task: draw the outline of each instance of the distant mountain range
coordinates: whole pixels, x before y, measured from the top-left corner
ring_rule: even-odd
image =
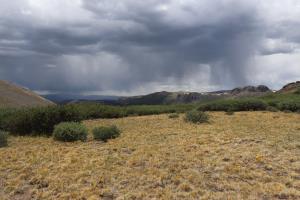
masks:
[[[211,92],[202,93],[192,92],[166,92],[166,91],[154,93],[148,95],[129,97],[124,97],[119,99],[119,104],[124,105],[148,105],[162,104],[181,103],[185,103],[202,102],[219,99],[224,98],[237,98],[241,97],[260,96],[264,95],[268,93],[272,93],[272,91],[266,86],[261,85],[256,87],[254,86],[249,86],[238,88],[231,90],[226,90]]]
[[[54,105],[54,103],[42,97],[26,88],[16,85],[6,81],[0,80],[0,107],[24,107],[41,106]]]
[[[66,104],[84,102],[94,102],[115,105],[155,105],[162,104],[183,103],[204,102],[218,99],[231,98],[236,98],[257,96],[261,96],[273,93],[268,87],[263,85],[257,86],[249,86],[236,88],[232,90],[224,90],[212,92],[205,92],[201,93],[195,92],[165,92],[167,91],[158,92],[146,95],[126,97],[95,95],[62,94],[56,94],[44,95],[42,97],[26,88],[4,81],[0,81],[0,107],[12,107],[35,106],[41,106],[54,105],[53,101],[58,104]],[[282,94],[295,93],[300,94],[300,81],[287,84],[280,90],[276,92]]]
[[[169,92],[165,91],[153,93],[146,95],[135,96],[129,97],[107,96],[95,95],[88,95],[62,94],[58,94],[44,95],[44,97],[56,103],[60,104],[64,104],[84,102],[96,102],[115,105],[154,105],[163,104],[182,103],[203,102],[217,99],[226,98],[234,98],[252,96],[259,96],[267,94],[273,92],[266,86],[261,85],[256,87],[252,86],[240,87],[242,88],[236,88],[232,90],[223,90],[219,91],[198,93],[199,92]]]
[[[61,93],[59,94],[54,94],[42,95],[43,97],[52,101],[58,104],[65,104],[72,103],[85,102],[89,101],[102,103],[113,104],[117,102],[120,97],[116,96],[95,95],[89,95],[71,94],[67,94]]]

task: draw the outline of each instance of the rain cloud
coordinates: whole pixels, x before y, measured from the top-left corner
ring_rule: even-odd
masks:
[[[129,0],[116,1],[108,0],[68,0],[64,1],[54,0],[14,0],[8,1],[0,0],[1,5],[0,10],[0,78],[12,81],[38,91],[80,93],[117,94],[137,94],[163,90],[178,90],[201,91],[222,89],[250,84],[265,84],[275,88],[284,83],[300,79],[300,28],[298,20],[300,16],[300,2],[296,0],[269,0],[265,1],[227,0],[218,1],[212,0],[168,0],[164,1],[152,0],[139,1]]]

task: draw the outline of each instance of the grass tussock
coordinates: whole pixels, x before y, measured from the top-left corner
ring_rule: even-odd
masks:
[[[170,119],[175,119],[180,117],[179,114],[175,113],[173,113],[168,116]]]
[[[224,113],[227,115],[234,115],[236,113],[233,111],[229,111],[231,110],[227,111]]]

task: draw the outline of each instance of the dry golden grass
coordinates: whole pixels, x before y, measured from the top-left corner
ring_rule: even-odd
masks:
[[[211,119],[209,124],[194,125],[184,122],[183,116],[177,119],[169,119],[167,115],[132,117],[120,119],[86,121],[85,124],[90,128],[100,125],[116,124],[122,131],[121,137],[105,143],[93,141],[91,137],[88,142],[68,143],[56,142],[49,138],[11,137],[9,141],[11,146],[0,150],[0,198],[5,199],[148,199],[300,199],[300,114],[257,112],[243,112],[230,116],[220,113],[210,113]]]

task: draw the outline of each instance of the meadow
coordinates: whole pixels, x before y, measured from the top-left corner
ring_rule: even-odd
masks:
[[[160,114],[167,113],[183,113],[191,110],[210,111],[227,111],[231,112],[244,111],[262,111],[266,110],[274,112],[278,111],[291,112],[300,112],[300,96],[297,92],[293,94],[272,94],[261,97],[257,97],[233,99],[225,99],[210,101],[208,102],[185,104],[152,105],[113,106],[96,103],[83,103],[54,106],[31,108],[21,108],[17,109],[5,108],[0,109],[0,130],[4,130],[11,133],[11,134],[24,136],[25,135],[41,135],[52,136],[54,126],[62,122],[67,122],[71,121],[78,122],[84,120],[104,118],[119,118],[131,116],[139,116]]]
[[[255,112],[237,112],[232,115],[228,115],[223,112],[209,112],[209,123],[193,124],[185,121],[182,114],[175,118],[170,118],[167,114],[143,116],[133,116],[115,119],[107,119],[87,120],[83,122],[90,131],[100,125],[115,125],[122,130],[121,136],[105,143],[93,140],[90,132],[87,142],[62,143],[46,137],[9,136],[9,147],[0,149],[0,196],[2,200],[19,199],[25,200],[30,199],[300,199],[300,115],[296,113],[259,111]]]

